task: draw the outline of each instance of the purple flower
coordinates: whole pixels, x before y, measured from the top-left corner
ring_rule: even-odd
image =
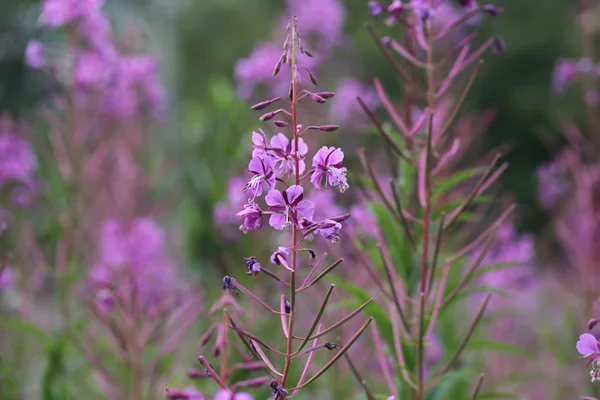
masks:
[[[341,231],[342,225],[341,223],[328,219],[325,220],[318,225],[317,232],[326,239],[331,241],[332,243],[336,243],[340,237],[339,232]]]
[[[254,174],[254,175],[246,185],[244,191],[250,190],[253,194],[253,199],[262,194],[264,185],[267,189],[271,189],[275,187],[275,176],[273,162],[269,156],[264,155],[262,156],[254,156],[251,160],[248,167],[249,171]]]
[[[553,70],[552,85],[554,93],[558,95],[564,95],[566,92],[568,87],[574,78],[575,79],[579,74],[579,69],[578,62],[573,59],[568,59],[562,58],[557,61]]]
[[[236,215],[237,211],[243,207],[247,200],[246,196],[243,191],[247,181],[243,178],[239,177],[234,177],[228,182],[227,196],[227,200],[216,205],[214,209],[214,219],[217,224],[222,224],[237,223],[238,219]]]
[[[12,285],[14,281],[14,277],[12,271],[12,270],[5,266],[0,274],[0,290],[2,290],[6,289]]]
[[[271,254],[270,260],[272,264],[280,265],[281,263],[280,258],[286,261],[286,257],[290,254],[290,249],[286,247],[280,246],[279,246],[277,250],[274,250]]]
[[[262,228],[263,222],[263,211],[254,203],[244,204],[244,210],[241,211],[236,215],[244,220],[240,230],[246,232],[250,230],[258,230]]]
[[[27,65],[35,69],[42,69],[45,65],[45,49],[42,43],[38,41],[34,40],[28,43],[25,54],[25,57]]]
[[[270,216],[269,224],[274,228],[280,230],[286,228],[292,223],[298,225],[299,219],[304,218],[311,219],[314,213],[314,204],[309,200],[303,200],[304,194],[304,189],[298,185],[292,185],[284,191],[274,190],[270,190],[265,198],[266,202],[269,206],[269,210],[275,212]]]
[[[152,307],[157,306],[175,293],[174,288],[177,284],[174,266],[167,253],[165,232],[150,218],[138,218],[127,224],[117,219],[107,220],[102,227],[100,234],[100,262],[94,266],[90,272],[90,280],[101,288],[106,287],[106,283],[117,286],[128,288],[133,284],[137,293],[136,298],[141,307]]]
[[[284,177],[295,171],[295,162],[296,158],[295,141],[290,141],[283,133],[279,133],[271,138],[270,143],[272,149],[271,154],[276,165],[278,164],[278,177]],[[308,147],[302,138],[298,138],[298,156],[300,157],[298,174],[302,174],[305,169],[304,157],[308,151]]]
[[[356,100],[356,96],[360,96],[364,103],[371,109],[375,108],[379,101],[378,95],[372,87],[366,85],[357,79],[351,78],[343,78],[337,83],[337,87],[335,91],[336,95],[332,101],[329,113],[330,118],[336,123],[357,124],[365,121],[364,112]]]
[[[567,179],[567,170],[564,165],[556,161],[543,164],[537,169],[538,187],[538,199],[543,208],[547,210],[550,210],[556,207],[567,192],[568,192],[570,185]]]
[[[590,374],[592,382],[599,380],[600,370],[600,355],[599,344],[596,338],[592,334],[585,333],[580,336],[579,340],[576,344],[577,351],[581,354],[583,358],[589,358],[587,365],[592,367],[592,371],[590,371]]]
[[[253,256],[248,258],[244,258],[246,262],[245,265],[247,272],[248,275],[256,275],[260,272],[261,268],[261,266],[259,262],[257,262],[256,257]]]
[[[288,9],[286,15],[295,14],[298,18],[298,28],[303,38],[315,38],[316,51],[321,55],[329,53],[336,46],[342,43],[343,35],[343,28],[345,17],[345,11],[341,1],[337,0],[288,0]],[[287,25],[287,17],[285,23]],[[309,61],[305,59],[302,61]]]
[[[42,4],[42,12],[40,18],[40,23],[50,28],[56,28],[61,27],[67,24],[72,23],[81,18],[84,18],[88,15],[98,12],[104,5],[104,0],[44,0]]]
[[[344,155],[340,148],[329,147],[323,146],[315,155],[313,159],[312,164],[315,170],[311,178],[311,181],[316,188],[322,188],[322,184],[323,178],[326,178],[326,183],[332,186],[340,186],[340,192],[344,192],[349,187],[346,176],[347,172],[346,168],[342,166]]]
[[[249,98],[253,93],[257,86],[267,84],[272,85],[274,81],[276,86],[273,88],[273,92],[284,91],[289,82],[282,76],[278,78],[273,78],[272,71],[282,54],[282,48],[278,43],[262,42],[256,45],[252,53],[246,58],[239,60],[235,67],[235,77],[238,84],[238,93],[243,98]]]
[[[375,17],[382,13],[382,12],[386,10],[386,6],[382,3],[378,1],[370,1],[369,0],[368,5],[371,11],[371,15]]]
[[[243,392],[241,392],[233,394],[228,390],[224,389],[222,389],[217,392],[213,398],[213,400],[254,400],[254,397],[247,393]]]
[[[267,139],[265,133],[260,128],[258,132],[252,132],[253,151],[252,156],[258,156],[263,155],[267,152],[267,148],[269,147]]]
[[[14,181],[27,185],[34,185],[34,175],[37,168],[37,163],[35,155],[29,142],[25,139],[15,135],[6,133],[0,133],[0,185],[4,185],[8,182]]]

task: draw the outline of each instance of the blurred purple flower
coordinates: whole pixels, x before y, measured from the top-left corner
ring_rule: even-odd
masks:
[[[285,24],[287,24],[287,15],[295,14],[298,18],[298,26],[300,34],[304,40],[315,38],[316,52],[323,56],[327,56],[330,51],[336,46],[341,44],[343,37],[343,29],[345,17],[345,11],[342,2],[338,0],[287,0],[288,8],[285,19]]]
[[[245,99],[251,97],[257,86],[269,84],[271,86],[276,85],[272,92],[276,93],[281,89],[285,90],[285,87],[290,83],[282,76],[277,79],[272,77],[272,71],[282,54],[282,49],[280,45],[272,42],[260,42],[255,47],[252,53],[246,58],[239,60],[235,67],[235,78],[238,84],[238,92],[241,97]]]
[[[275,212],[270,216],[269,224],[276,229],[281,230],[287,227],[292,223],[298,226],[298,221],[302,218],[311,219],[314,213],[314,203],[309,200],[304,200],[304,189],[298,185],[292,185],[284,191],[274,190],[270,190],[265,198],[266,202],[269,206],[269,210]]]
[[[79,19],[84,18],[91,14],[97,13],[104,5],[104,0],[43,0],[40,21],[41,24],[50,28],[56,28],[61,27],[67,24],[75,22]]]
[[[38,41],[34,40],[28,43],[25,54],[25,57],[27,65],[35,69],[40,69],[44,67],[46,62],[45,57],[45,49],[42,43]]]
[[[138,218],[128,224],[116,219],[109,219],[103,224],[100,234],[100,262],[93,267],[90,272],[90,280],[101,288],[108,283],[116,286],[133,287],[137,293],[137,299],[143,306],[152,307],[167,299],[173,294],[177,284],[175,269],[173,264],[167,253],[165,232],[150,218]]]
[[[314,218],[317,220],[324,220],[333,217],[342,215],[346,213],[343,207],[342,207],[337,203],[335,193],[334,191],[321,190],[313,189],[310,193],[310,197],[314,204],[317,204],[318,206],[315,210]]]
[[[15,181],[25,185],[29,185],[33,184],[35,172],[37,168],[37,161],[31,145],[26,139],[9,133],[0,133],[0,186],[5,184],[11,181]]]
[[[564,165],[557,161],[553,161],[540,165],[537,170],[538,186],[538,199],[543,208],[547,210],[551,210],[555,208],[563,197],[568,193],[570,185],[567,179],[567,170]]]
[[[281,258],[285,261],[287,261],[287,257],[290,253],[290,249],[286,247],[282,246],[279,246],[277,250],[273,251],[272,252],[270,258],[271,263],[276,265],[280,265],[281,263],[282,262],[278,259]]]
[[[378,105],[379,101],[378,96],[374,89],[358,80],[353,78],[344,78],[339,81],[335,91],[336,95],[333,99],[331,105],[329,112],[330,117],[335,123],[357,124],[366,120],[362,109],[356,100],[356,97],[360,96],[364,103],[372,110]]]
[[[14,275],[11,269],[5,266],[0,274],[0,290],[4,290],[8,288],[13,285],[14,279]]]
[[[323,146],[321,149],[319,149],[313,158],[312,165],[315,170],[311,178],[311,183],[317,188],[323,188],[323,178],[325,178],[325,185],[338,186],[343,194],[348,187],[346,175],[348,170],[343,166],[344,152],[339,148]]]
[[[260,263],[255,259],[257,258],[253,256],[251,257],[245,258],[246,264],[245,262],[245,266],[247,270],[247,274],[250,275],[254,275],[258,274],[261,270],[261,266]]]
[[[554,94],[561,96],[566,94],[568,88],[571,83],[582,74],[587,74],[594,73],[599,76],[600,66],[595,66],[589,58],[584,57],[578,60],[565,58],[559,59],[555,64],[552,80],[552,86]]]
[[[243,208],[247,200],[247,196],[245,195],[243,190],[246,184],[247,180],[240,177],[235,177],[230,179],[228,184],[226,200],[217,204],[214,209],[214,220],[218,225],[238,223],[239,217],[236,215],[239,210]]]
[[[351,206],[349,212],[351,216],[352,226],[353,231],[358,229],[362,231],[366,234],[373,237],[377,237],[377,229],[378,225],[376,217],[366,204],[356,204]]]
[[[220,389],[215,395],[213,399],[214,400],[254,400],[254,397],[247,393],[243,392],[241,392],[233,394],[228,390],[224,389]]]

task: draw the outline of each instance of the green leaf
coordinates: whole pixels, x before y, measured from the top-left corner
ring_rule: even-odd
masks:
[[[489,392],[485,392],[487,393],[482,393],[477,396],[477,400],[498,399],[518,399],[522,398],[518,395],[513,393],[490,392]]]
[[[484,172],[487,168],[479,167],[464,170],[454,174],[449,177],[442,180],[436,181],[434,183],[433,201],[435,202],[438,198],[467,180],[475,176]]]

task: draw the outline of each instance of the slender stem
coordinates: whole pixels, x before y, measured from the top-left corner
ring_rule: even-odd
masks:
[[[432,190],[431,169],[431,158],[433,135],[433,119],[435,111],[435,67],[433,59],[434,45],[432,37],[432,21],[430,19],[425,22],[425,28],[428,42],[426,68],[427,92],[427,105],[431,111],[429,117],[427,131],[425,154],[425,198],[423,222],[423,247],[421,257],[421,274],[419,300],[419,328],[417,340],[419,344],[417,347],[417,385],[416,400],[422,400],[424,397],[424,378],[422,368],[422,360],[423,322],[424,296],[427,290],[428,276],[428,264],[430,233],[432,214],[431,194]],[[429,7],[433,9],[433,1],[429,0]]]
[[[296,18],[293,16],[291,22],[291,65],[292,77],[291,88],[292,128],[295,155],[294,153],[295,165],[294,172],[296,185],[300,184],[299,163],[299,155],[298,151],[299,145],[297,99],[297,59],[296,48],[298,39],[297,34]],[[290,310],[288,324],[288,331],[287,346],[284,369],[281,384],[285,388],[289,374],[292,360],[293,348],[293,336],[296,289],[295,274],[297,263],[298,230],[295,224],[293,224],[292,231],[292,244],[291,248],[292,262],[290,276],[290,292],[289,296],[290,300]]]

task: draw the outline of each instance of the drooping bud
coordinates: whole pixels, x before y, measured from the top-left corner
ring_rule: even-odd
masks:
[[[315,86],[318,86],[319,84],[315,76],[311,71],[307,69],[308,74],[311,81]]]
[[[328,132],[332,132],[337,130],[338,128],[339,130],[339,125],[323,125],[318,127],[318,129],[321,131]]]
[[[209,375],[206,371],[202,371],[192,368],[187,371],[187,376],[191,379],[201,379],[209,376]]]
[[[335,96],[335,93],[333,92],[317,92],[315,94],[325,99],[327,99],[331,98]]]
[[[591,330],[595,327],[594,326],[600,322],[600,318],[592,318],[594,319],[590,319],[588,323],[588,329]]]
[[[500,37],[496,35],[493,39],[493,41],[492,50],[494,54],[498,54],[504,52],[506,47],[505,41]]]
[[[482,7],[483,11],[484,11],[494,17],[498,16],[503,10],[491,4],[488,4]]]
[[[280,128],[289,127],[290,125],[290,123],[281,120],[277,120],[273,123],[278,127],[282,127]]]
[[[316,94],[312,93],[310,94],[311,98],[318,103],[320,103],[321,104],[326,102],[326,100],[322,97]]]
[[[256,104],[251,107],[252,110],[261,110],[267,107],[272,104],[281,99],[281,97],[276,97],[276,98],[261,102]]]
[[[265,114],[260,117],[259,120],[263,121],[267,121],[271,119],[276,115],[282,112],[283,110],[284,109],[280,109],[273,111]]]

